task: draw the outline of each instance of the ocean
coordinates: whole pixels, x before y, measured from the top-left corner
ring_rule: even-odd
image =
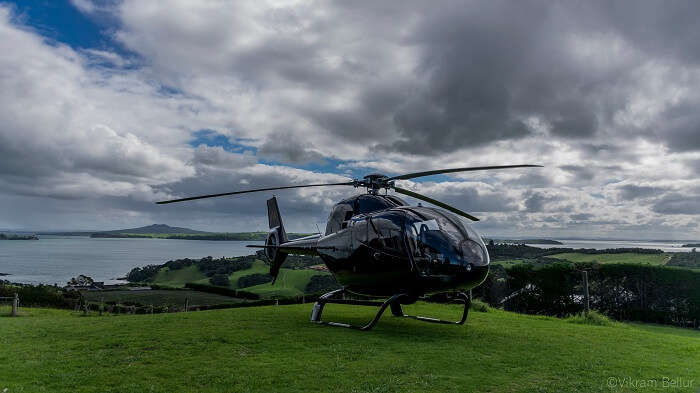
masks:
[[[256,249],[246,248],[245,244],[260,244],[264,242],[236,241],[211,241],[197,240],[96,238],[73,236],[40,236],[40,240],[11,240],[0,241],[0,273],[11,274],[0,278],[14,282],[36,284],[40,283],[65,285],[71,278],[81,274],[91,276],[94,280],[109,283],[123,282],[117,279],[123,277],[133,268],[153,264],[161,264],[173,259],[190,258],[200,258],[211,256],[215,258],[248,255],[254,253]]]
[[[262,242],[236,241],[209,241],[197,240],[96,238],[72,236],[41,236],[39,241],[26,240],[0,241],[0,273],[11,274],[0,278],[14,282],[38,284],[39,283],[65,285],[70,278],[82,274],[90,276],[97,281],[103,281],[107,283],[119,283],[118,278],[123,277],[133,268],[153,264],[161,264],[174,259],[212,257],[229,257],[253,254],[256,249],[246,248],[245,244],[262,244]],[[690,248],[682,248],[680,242],[668,242],[585,240],[559,240],[565,245],[531,245],[544,248],[555,247],[590,248],[600,249],[629,247],[661,249],[668,252],[689,252]]]

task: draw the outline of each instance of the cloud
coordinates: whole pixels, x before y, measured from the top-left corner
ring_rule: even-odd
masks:
[[[71,5],[103,26],[105,47],[79,48],[45,37],[6,6],[0,6],[0,196],[18,210],[0,219],[0,226],[22,225],[21,212],[39,211],[75,226],[161,222],[212,229],[265,228],[264,200],[270,193],[204,201],[165,208],[151,203],[158,199],[249,188],[328,181],[380,171],[390,174],[449,167],[529,163],[543,164],[546,168],[455,174],[406,183],[408,187],[479,215],[483,230],[522,235],[575,235],[643,231],[651,237],[697,233],[694,199],[700,189],[698,116],[700,72],[699,26],[695,21],[697,2],[656,3],[648,0],[630,4],[599,1],[559,3],[494,1],[482,3],[443,1],[437,3],[380,1],[360,6],[351,2],[284,2],[250,1],[215,3],[73,0]],[[279,192],[282,209],[298,231],[316,229],[309,221],[322,220],[335,201],[359,191],[343,187]]]
[[[671,193],[661,198],[652,205],[652,210],[657,213],[666,214],[680,214],[695,215],[700,214],[700,195],[686,195],[678,193]]]
[[[663,192],[664,190],[663,188],[650,186],[640,186],[631,184],[627,184],[619,187],[620,195],[623,200],[632,200],[640,198],[645,198],[655,196]]]
[[[310,141],[301,140],[290,133],[278,133],[270,136],[267,139],[258,149],[258,154],[263,157],[272,159],[287,163],[304,164],[312,162],[318,162],[322,161],[323,155],[314,150],[313,143]]]

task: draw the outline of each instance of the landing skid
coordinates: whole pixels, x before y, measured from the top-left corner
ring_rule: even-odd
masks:
[[[458,321],[447,321],[439,319],[421,316],[404,315],[400,301],[403,298],[409,298],[409,295],[405,293],[396,294],[392,296],[384,302],[333,298],[334,296],[343,294],[346,290],[343,288],[326,293],[320,297],[313,307],[311,317],[311,322],[333,326],[348,328],[366,331],[372,329],[380,319],[387,307],[390,307],[391,311],[394,316],[414,319],[426,322],[445,324],[453,324],[462,325],[466,321],[471,303],[469,296],[462,291],[455,298],[461,300],[464,304],[464,308],[462,318]],[[327,303],[339,304],[343,304],[380,307],[374,318],[364,326],[360,326],[337,322],[323,321],[321,318],[324,307]]]

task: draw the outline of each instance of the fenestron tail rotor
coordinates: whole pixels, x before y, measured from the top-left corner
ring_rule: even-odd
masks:
[[[390,177],[379,174],[374,174],[368,175],[363,178],[345,182],[298,185],[262,188],[214,194],[196,196],[156,202],[158,204],[165,204],[217,197],[267,191],[310,187],[339,186],[367,187],[368,193],[375,194],[381,189],[392,189],[399,193],[427,202],[445,209],[474,221],[479,221],[477,218],[459,209],[421,194],[395,186],[395,180],[405,180],[432,175],[475,171],[532,167],[543,167],[540,165],[526,164],[516,165],[488,166],[443,169],[411,173]]]

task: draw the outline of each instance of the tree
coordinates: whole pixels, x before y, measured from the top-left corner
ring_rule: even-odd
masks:
[[[78,276],[70,279],[67,284],[71,286],[90,286],[94,284],[94,280],[91,277],[83,275]]]
[[[212,285],[224,287],[228,287],[230,286],[230,282],[229,277],[227,274],[215,274],[210,278],[210,282]]]

